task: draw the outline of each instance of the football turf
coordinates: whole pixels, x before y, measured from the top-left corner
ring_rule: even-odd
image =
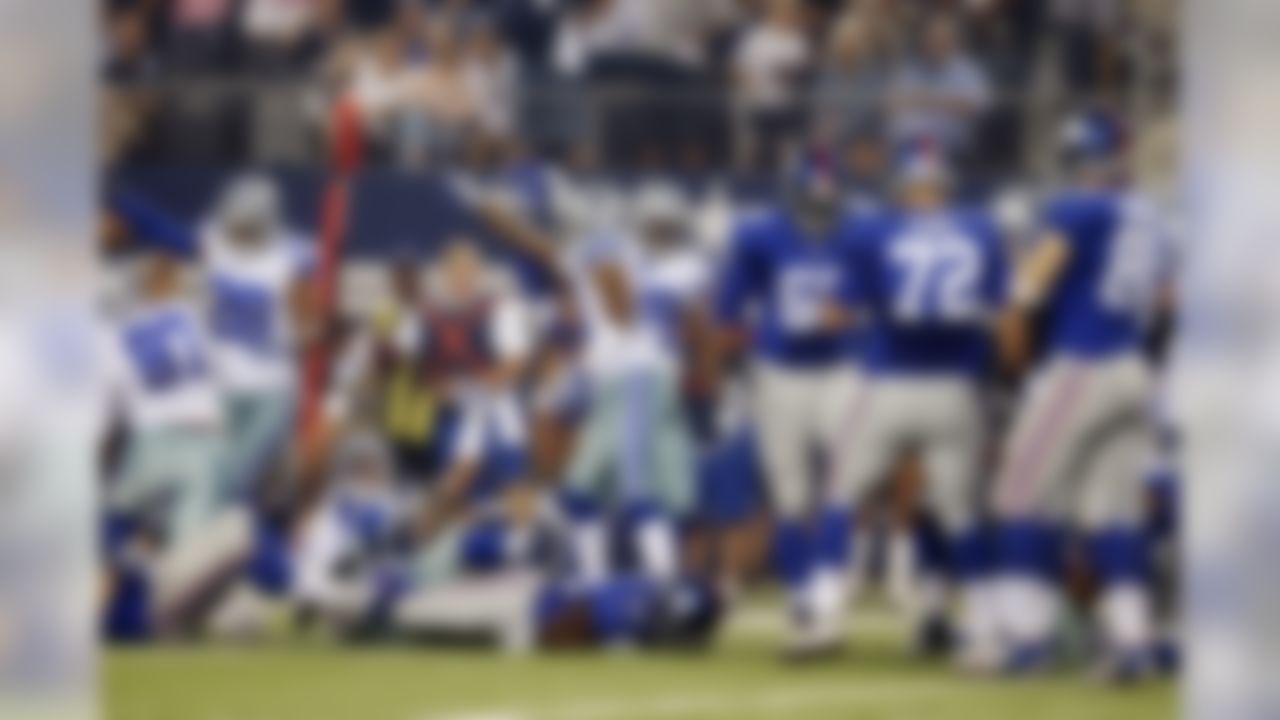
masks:
[[[841,720],[1076,720],[1140,720],[1175,717],[1174,690],[1169,682],[1121,691],[1099,686],[1076,672],[1014,683],[960,678],[943,666],[921,664],[904,655],[901,629],[895,621],[863,616],[854,631],[855,644],[845,658],[825,665],[785,667],[775,657],[776,620],[757,613],[735,623],[715,649],[704,655],[565,654],[514,659],[477,651],[450,652],[409,648],[338,648],[322,645],[275,645],[252,648],[219,647],[113,650],[105,662],[103,688],[109,720],[648,720],[712,720],[723,718]]]

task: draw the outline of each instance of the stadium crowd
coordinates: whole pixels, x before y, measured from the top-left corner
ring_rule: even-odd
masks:
[[[821,658],[842,647],[846,608],[870,581],[881,578],[918,628],[917,649],[983,672],[1032,673],[1056,662],[1063,610],[1096,609],[1096,658],[1113,680],[1141,679],[1171,658],[1161,625],[1156,549],[1170,534],[1171,438],[1161,437],[1148,340],[1161,326],[1170,256],[1168,218],[1129,184],[1130,139],[1118,108],[1137,68],[1125,39],[1130,3],[711,1],[643,0],[375,2],[284,0],[112,1],[105,71],[114,89],[108,148],[119,166],[211,158],[236,168],[279,158],[242,133],[270,114],[245,88],[306,88],[296,98],[313,164],[322,156],[335,102],[356,110],[371,162],[439,175],[455,204],[500,245],[452,236],[427,253],[382,259],[383,275],[361,313],[334,313],[313,283],[331,259],[286,220],[279,186],[266,174],[232,180],[201,218],[182,217],[126,187],[108,193],[103,236],[128,286],[105,322],[118,410],[104,458],[104,625],[115,639],[270,635],[282,620],[352,639],[416,636],[512,647],[703,646],[755,581],[776,577],[786,587],[789,659]],[[1006,91],[1027,86],[1048,52],[1074,105],[1052,122],[1063,170],[1038,211],[1011,212],[970,191],[988,175],[1025,173],[1030,110]],[[751,171],[773,180],[763,200],[690,196],[661,172]],[[235,81],[186,109],[173,82]],[[639,183],[602,180],[600,169],[650,171]]]
[[[168,162],[307,164],[321,160],[330,98],[349,91],[387,163],[414,167],[436,162],[482,162],[492,141],[515,142],[529,151],[562,157],[589,140],[612,168],[691,171],[767,169],[778,148],[813,126],[844,140],[927,136],[955,151],[976,171],[1017,171],[1045,136],[1035,134],[1043,119],[1086,101],[1125,105],[1136,87],[1167,91],[1172,85],[1168,29],[1159,2],[1090,2],[750,0],[360,0],[111,0],[107,20],[104,72],[108,81],[107,148],[114,160],[129,164]]]

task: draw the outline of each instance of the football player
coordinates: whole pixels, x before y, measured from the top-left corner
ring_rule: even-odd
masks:
[[[224,494],[230,497],[263,490],[259,485],[282,458],[297,404],[298,380],[296,349],[313,328],[306,278],[314,262],[312,248],[285,226],[280,190],[268,177],[250,174],[229,182],[210,217],[195,230],[136,196],[118,192],[113,199],[114,210],[146,241],[199,261],[203,277],[216,374],[225,399],[228,436],[221,472]]]
[[[188,628],[200,621],[199,604],[221,585],[219,576],[249,556],[252,540],[246,514],[226,508],[217,473],[223,448],[224,410],[214,370],[212,342],[195,303],[183,293],[180,262],[168,252],[146,252],[139,263],[138,291],[116,322],[116,330],[104,353],[115,396],[129,434],[121,473],[106,489],[108,533],[106,545],[118,583],[110,612],[113,619],[133,614],[133,632],[167,634]]]
[[[693,495],[692,460],[679,395],[679,360],[671,347],[672,337],[683,329],[668,327],[672,319],[682,326],[687,288],[697,286],[697,273],[686,273],[687,265],[661,243],[642,243],[628,232],[621,214],[592,211],[592,219],[576,223],[575,237],[558,252],[544,234],[488,197],[470,197],[470,204],[490,227],[519,252],[541,263],[570,294],[575,321],[583,337],[581,364],[588,393],[586,416],[567,470],[563,491],[563,506],[572,535],[578,579],[587,588],[603,582],[614,570],[610,548],[610,516],[622,516],[633,543],[644,575],[660,583],[674,581],[681,572],[675,518],[689,511]]]
[[[863,335],[862,356],[866,380],[839,433],[843,444],[833,464],[833,489],[840,503],[863,505],[909,451],[920,457],[924,476],[924,504],[940,531],[940,554],[946,576],[959,588],[962,612],[961,638],[967,650],[992,642],[988,581],[989,555],[980,517],[979,465],[984,449],[984,384],[995,362],[993,328],[1005,297],[1008,271],[1003,242],[992,221],[981,212],[955,206],[950,197],[950,175],[943,161],[932,153],[919,151],[907,156],[898,174],[896,207],[862,220],[851,238],[849,258]],[[942,650],[948,635],[946,587],[926,582],[921,589],[922,650]]]
[[[775,566],[789,592],[792,629],[785,654],[800,660],[838,650],[842,640],[843,588],[850,520],[848,510],[815,495],[814,456],[834,448],[841,414],[850,403],[858,380],[851,356],[850,323],[845,310],[850,281],[849,269],[840,257],[845,220],[844,202],[832,170],[818,163],[803,163],[794,170],[785,187],[786,202],[743,219],[735,231],[718,291],[717,314],[731,351],[749,347],[754,426],[777,522],[774,546]],[[821,516],[814,527],[809,520],[814,510]]]
[[[116,384],[130,436],[122,473],[110,493],[109,504],[115,511],[143,512],[148,504],[163,500],[170,504],[160,534],[176,541],[207,521],[217,507],[217,469],[223,429],[223,411],[214,373],[211,342],[195,305],[182,295],[180,263],[165,253],[149,253],[142,262],[138,296],[118,321],[118,342],[108,359],[114,360]]]
[[[1014,421],[995,486],[994,510],[1001,524],[1002,612],[1011,646],[1005,669],[1019,671],[1042,667],[1052,654],[1051,640],[1056,627],[1063,531],[1067,525],[1082,534],[1090,564],[1102,584],[1099,612],[1105,647],[1103,669],[1116,679],[1138,678],[1149,669],[1152,622],[1148,587],[1149,559],[1142,531],[1144,462],[1151,456],[1150,373],[1141,351],[1145,320],[1157,297],[1163,223],[1152,206],[1124,187],[1123,134],[1117,123],[1105,115],[1091,114],[1075,118],[1067,127],[1065,150],[1073,184],[1047,203],[1038,240],[1020,261],[1013,291],[1014,312],[1009,321],[1010,338],[1019,336],[1019,318],[1039,310],[1047,320],[1045,357],[1034,372]]]

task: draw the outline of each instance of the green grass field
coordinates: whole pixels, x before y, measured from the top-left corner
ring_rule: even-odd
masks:
[[[450,653],[409,648],[339,649],[320,645],[111,651],[106,662],[104,691],[110,720],[648,720],[707,720],[723,718],[778,718],[882,720],[1141,720],[1174,717],[1174,690],[1167,682],[1124,692],[1101,687],[1078,674],[1011,684],[957,677],[945,667],[922,665],[904,656],[901,627],[882,615],[862,615],[852,633],[857,642],[845,659],[829,665],[796,668],[781,665],[775,657],[776,617],[756,611],[732,625],[717,648],[706,657],[575,654],[517,659],[473,651]]]

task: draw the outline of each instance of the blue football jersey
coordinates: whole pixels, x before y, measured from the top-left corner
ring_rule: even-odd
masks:
[[[864,363],[872,374],[907,373],[978,375],[988,371],[994,354],[990,328],[992,315],[1006,300],[1009,270],[1004,247],[995,226],[981,213],[961,210],[922,214],[893,210],[865,220],[851,237],[848,262],[857,274],[856,301],[866,313],[866,336],[863,347]]]
[[[737,230],[719,286],[716,307],[719,322],[728,325],[747,325],[752,327],[756,354],[772,361],[789,365],[817,365],[842,360],[850,356],[853,339],[848,331],[834,332],[822,327],[824,312],[832,303],[845,303],[852,292],[852,277],[843,255],[841,237],[847,229],[844,223],[832,229],[830,238],[809,239],[792,219],[780,211],[771,211],[748,219]]]
[[[1051,352],[1087,358],[1100,358],[1139,347],[1145,318],[1153,305],[1160,272],[1160,246],[1162,232],[1152,207],[1125,193],[1097,191],[1068,191],[1049,202],[1043,217],[1044,227],[1059,234],[1069,246],[1069,260],[1046,302],[1047,346]]]

